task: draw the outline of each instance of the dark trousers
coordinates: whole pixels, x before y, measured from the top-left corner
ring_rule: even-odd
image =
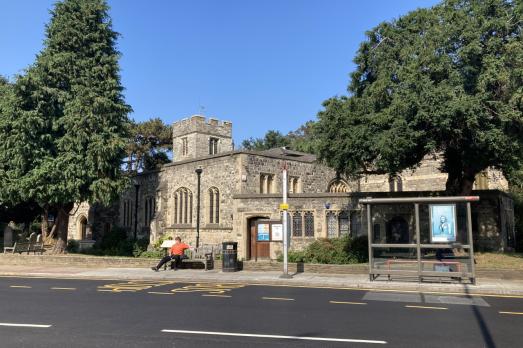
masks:
[[[166,263],[172,260],[176,260],[175,261],[176,268],[180,268],[183,257],[182,255],[169,255],[162,258],[156,267],[159,269]]]

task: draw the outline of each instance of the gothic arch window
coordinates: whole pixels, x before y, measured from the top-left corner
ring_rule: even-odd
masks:
[[[88,239],[89,236],[87,234],[87,218],[83,215],[81,215],[78,219],[77,225],[78,227],[78,234],[80,238],[80,239],[85,240],[83,239]]]
[[[184,187],[182,187],[175,191],[174,199],[175,203],[174,206],[175,210],[174,215],[174,224],[192,224],[193,200],[193,196],[191,191]]]
[[[403,190],[403,181],[401,177],[400,176],[396,176],[394,177],[389,177],[389,191],[392,192],[402,192]]]
[[[314,216],[312,212],[310,211],[308,211],[304,213],[304,227],[305,237],[314,237]]]
[[[301,237],[302,235],[302,216],[301,212],[294,212],[292,215],[292,235],[295,237]]]
[[[127,227],[130,227],[132,223],[132,205],[130,200],[125,200],[123,206],[123,225]]]
[[[155,202],[154,197],[147,197],[145,198],[144,209],[144,221],[146,226],[148,226],[152,220],[154,216],[155,212]]]
[[[328,211],[326,214],[327,224],[327,238],[334,238],[338,237],[337,218],[336,213],[332,211]]]
[[[218,154],[218,145],[219,139],[217,138],[212,137],[210,138],[209,139],[209,155],[213,155]]]
[[[217,224],[219,223],[220,215],[220,197],[219,190],[215,187],[211,187],[208,192],[209,194],[209,218],[208,222],[211,224]]]
[[[332,181],[331,182],[328,187],[328,192],[333,193],[346,193],[350,192],[349,187],[349,186],[345,180],[341,179],[336,179]]]
[[[290,178],[289,176],[288,191],[290,193],[299,193],[299,177],[297,177],[291,176]]]

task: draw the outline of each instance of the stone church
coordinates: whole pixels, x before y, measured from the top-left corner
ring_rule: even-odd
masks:
[[[332,169],[318,162],[314,155],[281,148],[259,151],[235,150],[232,138],[232,126],[230,122],[196,115],[173,123],[173,162],[156,171],[143,173],[135,177],[132,185],[120,198],[117,207],[109,209],[83,203],[74,208],[69,222],[69,238],[78,240],[86,247],[115,225],[125,228],[130,236],[147,237],[153,243],[163,236],[178,236],[194,246],[198,229],[200,244],[219,244],[224,241],[238,242],[238,254],[241,259],[275,259],[281,251],[282,243],[272,238],[261,240],[260,224],[265,226],[281,221],[280,205],[282,198],[282,167],[287,165],[288,175],[290,248],[298,249],[318,238],[330,238],[348,234],[354,237],[364,234],[364,216],[357,199],[370,196],[425,195],[445,189],[446,175],[438,170],[439,158],[426,158],[415,171],[406,171],[391,179],[388,175],[366,177],[356,181],[349,181],[340,176]],[[510,249],[514,238],[513,216],[510,218],[512,203],[504,192],[509,187],[506,181],[497,171],[489,170],[476,179],[476,188],[483,198],[475,207],[475,226],[478,242],[487,249],[501,250]],[[504,219],[497,216],[502,208]]]

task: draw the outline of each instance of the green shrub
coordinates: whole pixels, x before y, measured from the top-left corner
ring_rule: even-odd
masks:
[[[149,239],[147,238],[142,238],[138,240],[133,244],[133,249],[132,253],[134,257],[140,257],[142,253],[146,252],[149,244]]]
[[[165,251],[163,250],[150,250],[148,251],[144,251],[138,255],[139,257],[144,258],[153,258],[157,259],[161,258],[165,256]]]
[[[288,256],[289,262],[320,263],[318,264],[346,264],[368,262],[368,250],[367,237],[363,236],[357,237],[353,239],[348,236],[343,237],[328,239],[320,239],[313,242],[307,246],[304,250],[296,251],[289,251]],[[283,257],[280,253],[277,260],[282,261]]]

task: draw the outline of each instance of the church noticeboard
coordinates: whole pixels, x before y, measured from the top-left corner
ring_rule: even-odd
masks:
[[[271,240],[274,241],[283,241],[283,224],[272,224],[272,236]]]
[[[257,239],[257,241],[269,241],[270,239],[270,225],[268,224],[258,224]]]
[[[430,211],[430,222],[431,242],[440,242],[447,243],[456,241],[456,204],[451,204],[445,205],[439,204],[429,205]]]

